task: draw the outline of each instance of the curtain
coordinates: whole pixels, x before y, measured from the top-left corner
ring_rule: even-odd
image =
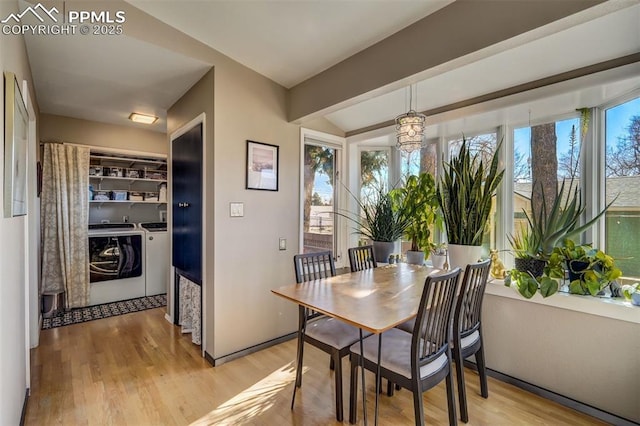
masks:
[[[179,323],[182,327],[182,333],[192,333],[192,343],[199,345],[201,344],[201,287],[194,283],[184,277],[180,276],[179,281]]]
[[[89,212],[88,190],[89,186],[89,149],[84,147],[51,143],[46,143],[44,147],[41,202],[42,272],[41,293],[51,295],[65,293],[65,309],[88,306],[89,302],[88,216]]]

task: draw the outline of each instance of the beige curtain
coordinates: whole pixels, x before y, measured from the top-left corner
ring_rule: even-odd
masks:
[[[44,148],[41,204],[42,262],[42,276],[41,293],[50,295],[65,292],[65,309],[88,306],[89,302],[88,218],[89,210],[88,190],[89,148],[61,144],[47,143]]]

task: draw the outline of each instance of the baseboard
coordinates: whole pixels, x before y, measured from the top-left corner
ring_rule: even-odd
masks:
[[[27,406],[30,392],[30,388],[26,388],[25,396],[22,409],[20,421],[20,426],[23,426],[25,423]]]
[[[233,360],[259,351],[295,338],[297,338],[297,331],[262,343],[227,355],[217,358],[212,358],[209,354],[205,352],[205,358],[214,366],[219,366],[225,363]]]
[[[207,362],[212,366],[215,366],[215,360],[209,353],[205,351],[204,353],[204,357]]]
[[[165,313],[165,317],[164,315],[165,320],[172,324],[173,324],[173,321],[171,317],[168,313]]]
[[[487,375],[501,381],[515,386],[531,393],[552,401],[564,406],[575,410],[616,426],[631,426],[638,425],[638,423],[621,417],[565,396],[549,390],[492,369],[487,368]],[[464,362],[465,366],[477,371],[476,363],[466,360]]]

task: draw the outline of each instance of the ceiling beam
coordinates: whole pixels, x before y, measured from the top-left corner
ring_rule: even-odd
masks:
[[[425,71],[446,65],[461,66],[453,61],[484,49],[486,55],[493,53],[488,48],[605,2],[605,0],[550,1],[530,0],[514,0],[510,1],[496,0],[459,0],[422,19],[387,38],[291,88],[289,94],[288,121],[297,121],[327,112],[330,107],[347,106],[348,102],[361,101],[381,90],[389,91],[397,88],[393,84]]]

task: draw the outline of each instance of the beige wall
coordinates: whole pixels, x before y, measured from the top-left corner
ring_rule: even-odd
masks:
[[[33,202],[33,193],[28,193],[28,215],[14,218],[6,218],[0,215],[0,239],[2,246],[0,258],[0,287],[2,291],[0,299],[0,338],[0,424],[19,424],[24,400],[29,378],[29,322],[33,323],[32,313],[37,324],[38,312],[32,312],[25,297],[25,286],[29,286],[30,279],[28,265],[32,263],[32,250],[29,246],[29,258],[24,253],[34,233],[38,232],[37,225],[33,226],[36,208]],[[23,37],[1,35],[0,40],[0,70],[14,72],[22,90],[22,80],[28,81],[32,102],[36,101],[33,90],[32,79]],[[4,17],[17,10],[17,2],[1,1],[0,6],[0,16]],[[30,147],[27,160],[28,179],[33,180],[35,160],[33,154],[36,150]],[[0,151],[0,188],[4,188],[4,146]],[[4,120],[0,120],[1,133],[4,142]],[[0,116],[4,118],[4,101],[0,105]],[[4,191],[0,190],[0,203],[4,203]],[[4,85],[2,86],[0,99],[4,100]],[[38,106],[34,105],[37,119]]]
[[[486,294],[483,306],[483,327],[487,367],[597,408],[640,423],[640,405],[637,400],[640,393],[640,324],[589,314],[491,294]]]
[[[66,142],[117,149],[164,154],[168,154],[168,146],[166,134],[134,127],[116,125],[62,116],[47,114],[42,114],[40,121],[40,140]]]

